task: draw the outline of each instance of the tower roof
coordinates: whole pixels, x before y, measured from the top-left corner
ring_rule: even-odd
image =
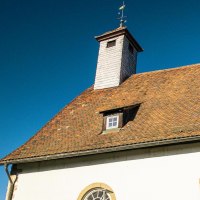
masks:
[[[126,27],[120,27],[118,28],[113,30],[105,33],[101,35],[95,37],[95,39],[99,42],[113,38],[121,35],[125,35],[134,46],[138,52],[142,52],[143,50],[141,46],[139,44],[134,38],[131,34]]]

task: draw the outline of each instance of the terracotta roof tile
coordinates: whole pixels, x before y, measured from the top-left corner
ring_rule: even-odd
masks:
[[[144,73],[133,75],[118,87],[99,90],[93,90],[93,86],[85,91],[68,105],[60,112],[26,143],[1,160],[1,163],[14,160],[60,154],[62,153],[79,152],[90,150],[101,149],[125,145],[164,140],[195,136],[200,136],[200,64],[167,70]],[[100,111],[113,109],[129,105],[134,105],[140,103],[140,107],[134,120],[129,122],[118,132],[114,132],[105,134],[101,134],[102,130],[103,117]]]

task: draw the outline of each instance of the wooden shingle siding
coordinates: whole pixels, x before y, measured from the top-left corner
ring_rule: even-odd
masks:
[[[122,82],[132,75],[136,73],[136,67],[137,53],[136,49],[132,46],[133,48],[133,52],[130,52],[129,47],[129,45],[131,45],[129,41],[126,37],[124,37],[123,48],[122,55],[121,68],[120,73],[121,71],[120,77],[120,81]]]
[[[99,89],[117,86],[120,84],[120,76],[121,60],[122,54],[123,40],[124,36],[118,36],[120,37],[110,39],[111,41],[116,40],[116,45],[112,47],[108,48],[107,47],[107,42],[108,44],[109,40],[107,40],[100,42],[100,46],[98,58],[96,74],[94,89]]]
[[[100,89],[119,86],[121,83],[129,77],[136,72],[136,68],[137,52],[136,50],[125,35],[120,35],[120,36],[105,40],[101,41],[100,44],[98,59],[97,65],[96,76],[95,80],[94,89]],[[133,49],[133,52],[130,52],[129,48],[130,44]]]

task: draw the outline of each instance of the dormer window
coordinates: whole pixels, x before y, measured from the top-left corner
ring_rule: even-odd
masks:
[[[102,132],[104,133],[114,131],[118,131],[130,121],[133,121],[139,108],[140,103],[135,105],[119,108],[117,108],[112,110],[108,110],[100,112],[101,113],[102,113],[104,118],[103,123],[103,128]]]
[[[106,129],[109,129],[118,128],[119,122],[119,115],[109,115],[111,116],[107,116],[106,127]]]
[[[107,48],[108,48],[112,47],[116,45],[116,40],[111,40],[113,41],[108,41],[107,44]]]

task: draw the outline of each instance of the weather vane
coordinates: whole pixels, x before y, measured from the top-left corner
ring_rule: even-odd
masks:
[[[120,21],[120,27],[121,27],[125,26],[123,25],[128,21],[124,19],[128,16],[124,16],[124,13],[125,5],[123,0],[123,5],[119,7],[119,10],[118,15],[120,15],[120,17],[118,18]]]

